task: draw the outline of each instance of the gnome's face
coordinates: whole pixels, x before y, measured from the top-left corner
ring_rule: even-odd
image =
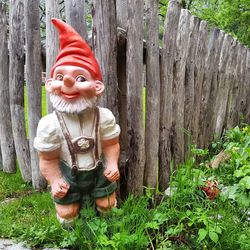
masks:
[[[58,66],[55,70],[53,74],[53,78],[46,81],[46,90],[50,93],[58,95],[63,97],[69,101],[72,100],[83,97],[86,98],[92,98],[97,96],[101,94],[104,90],[104,84],[100,81],[94,79],[90,73],[86,69],[76,66]]]
[[[55,109],[62,112],[78,114],[89,108],[95,107],[97,98],[104,90],[104,84],[100,81],[94,79],[90,73],[86,69],[76,66],[59,66],[54,69],[53,78],[47,80],[45,85],[46,89],[50,94],[50,99]]]

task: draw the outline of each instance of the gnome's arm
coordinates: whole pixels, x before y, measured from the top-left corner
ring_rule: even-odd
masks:
[[[39,152],[39,160],[40,169],[42,174],[49,183],[51,186],[51,192],[53,197],[58,198],[62,198],[66,195],[69,188],[69,186],[65,181],[61,174],[61,172],[59,168],[59,164],[60,150],[54,150],[56,151],[46,152]]]
[[[120,176],[118,167],[118,163],[120,152],[119,138],[117,137],[110,140],[108,140],[102,141],[102,149],[104,156],[104,157],[106,160],[106,169],[104,172],[105,177],[110,181],[113,182],[118,180]]]

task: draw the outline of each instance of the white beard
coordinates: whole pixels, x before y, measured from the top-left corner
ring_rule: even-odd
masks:
[[[74,114],[79,114],[83,112],[87,109],[90,109],[96,106],[97,98],[98,97],[89,98],[89,99],[81,97],[76,99],[77,100],[68,100],[60,96],[54,94],[50,94],[50,101],[52,102],[53,108],[60,112]]]

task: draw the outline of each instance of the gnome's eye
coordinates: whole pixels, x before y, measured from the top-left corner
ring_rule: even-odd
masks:
[[[63,75],[60,74],[56,75],[56,76],[55,80],[59,81],[63,81]]]
[[[78,76],[76,79],[77,82],[83,82],[87,81],[86,78],[85,78],[82,76]]]

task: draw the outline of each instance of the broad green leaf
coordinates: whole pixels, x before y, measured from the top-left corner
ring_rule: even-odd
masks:
[[[210,231],[209,234],[210,239],[214,242],[217,243],[219,239],[218,234],[216,232]]]
[[[250,189],[250,176],[246,176],[240,180],[239,184],[246,189]]]
[[[198,235],[199,235],[198,240],[201,241],[207,236],[208,232],[206,229],[201,228],[200,230],[199,228]]]

